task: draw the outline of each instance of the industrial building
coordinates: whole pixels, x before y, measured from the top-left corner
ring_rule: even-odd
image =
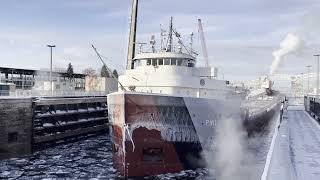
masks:
[[[107,78],[96,76],[87,76],[84,74],[76,73],[72,74],[72,78],[69,78],[69,75],[63,70],[59,70],[55,69],[52,73],[52,85],[50,85],[50,70],[40,70],[24,69],[16,68],[0,67],[0,96],[42,96],[53,95],[57,96],[74,95],[105,95],[109,93],[117,90],[118,86],[117,81],[112,78]]]
[[[5,67],[0,67],[0,82],[3,83],[11,83],[15,84],[17,90],[30,90],[36,86],[41,87],[41,86],[45,86],[45,82],[50,82],[50,71],[44,70],[37,70],[25,69]],[[73,85],[75,90],[85,90],[85,75],[83,74],[75,73],[72,75],[72,79],[68,79],[68,74],[65,72],[53,72],[52,75],[53,83],[55,84],[55,88],[53,89],[63,89],[63,86],[69,86],[70,88],[70,83],[71,81]]]

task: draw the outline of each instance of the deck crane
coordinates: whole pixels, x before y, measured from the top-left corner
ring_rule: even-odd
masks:
[[[202,24],[201,19],[198,19],[198,32],[200,36],[201,43],[203,55],[205,62],[205,67],[208,67],[209,66],[208,59],[208,55],[206,43],[204,33]]]
[[[120,82],[116,76],[115,78],[115,76],[111,70],[111,69],[108,68],[108,67],[102,58],[101,54],[100,54],[94,45],[91,45],[92,47],[99,59],[106,68],[107,70],[114,80],[118,81],[117,82],[120,86],[123,91],[127,91],[126,90],[122,84]]]

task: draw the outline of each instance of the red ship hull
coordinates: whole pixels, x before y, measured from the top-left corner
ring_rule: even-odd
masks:
[[[112,124],[110,131],[112,136],[114,165],[121,175],[125,177],[138,177],[149,176],[168,173],[175,173],[187,169],[193,169],[206,166],[206,162],[202,155],[204,150],[210,149],[214,143],[216,127],[224,120],[233,116],[240,121],[249,123],[240,117],[240,101],[231,103],[226,100],[221,100],[194,98],[178,97],[169,96],[132,93],[115,93],[108,96],[108,108],[110,121]]]

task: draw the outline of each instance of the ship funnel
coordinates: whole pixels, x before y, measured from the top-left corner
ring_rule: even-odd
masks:
[[[138,0],[133,0],[132,3],[131,19],[130,26],[129,41],[128,46],[127,63],[127,69],[132,69],[133,65],[133,61],[132,61],[135,55],[135,51],[136,35],[137,25],[138,7]]]

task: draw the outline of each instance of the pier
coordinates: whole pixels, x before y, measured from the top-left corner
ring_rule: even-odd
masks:
[[[317,122],[318,118],[312,111],[307,112],[303,106],[289,106],[287,112],[284,113],[284,117],[280,126],[275,140],[273,152],[270,160],[270,164],[266,164],[269,170],[265,174],[263,180],[270,179],[308,179],[313,180],[318,179],[320,165],[320,158],[319,154],[320,150],[320,124]],[[320,99],[312,97],[311,103]],[[311,99],[306,96],[305,100]]]
[[[0,98],[0,127],[2,130],[0,133],[0,158],[16,157],[34,152],[34,151],[62,141],[83,136],[90,134],[96,134],[108,131],[107,97],[103,96],[94,97],[87,96],[83,97],[41,97],[19,98]]]

